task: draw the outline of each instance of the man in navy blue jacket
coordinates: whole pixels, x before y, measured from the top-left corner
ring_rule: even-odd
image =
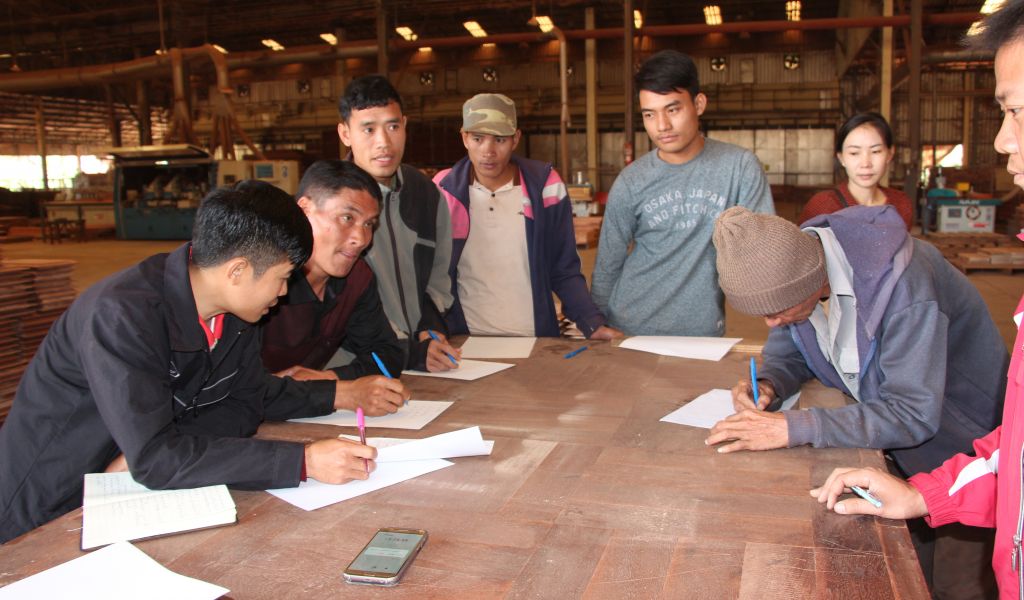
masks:
[[[571,208],[565,185],[552,165],[512,155],[520,139],[513,100],[501,94],[479,94],[464,103],[462,137],[468,156],[433,178],[447,201],[452,223],[453,245],[450,271],[455,301],[447,316],[450,332],[489,335],[556,336],[560,334],[552,293],[559,295],[565,316],[576,323],[580,330],[590,339],[614,339],[623,333],[606,325],[607,320],[590,297],[576,250]]]

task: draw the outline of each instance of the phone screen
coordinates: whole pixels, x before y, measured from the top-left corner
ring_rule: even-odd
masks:
[[[422,534],[388,531],[378,531],[367,546],[348,567],[349,570],[362,571],[377,573],[398,574],[409,554],[415,550],[423,536]]]

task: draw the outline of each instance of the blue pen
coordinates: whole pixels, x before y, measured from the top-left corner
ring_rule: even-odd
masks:
[[[377,365],[382,374],[389,379],[393,378],[388,370],[382,361],[379,357],[375,352],[371,352],[371,356]],[[408,405],[408,400],[404,401],[404,405]]]
[[[439,337],[431,330],[428,329],[427,332],[431,339],[440,343],[441,341]],[[447,353],[449,352],[444,352],[454,366],[458,367],[458,363],[451,353]]]
[[[750,367],[751,381],[753,393],[753,401],[756,409],[758,409],[759,397],[759,391],[757,383],[756,362],[755,358],[751,356],[750,363]]]
[[[564,358],[567,359],[571,358],[584,351],[588,349],[589,346],[583,346],[579,348],[568,353],[564,355]]]
[[[856,485],[851,485],[851,490],[856,494],[871,504],[876,508],[882,508],[883,505],[881,501],[868,491]]]
[[[370,355],[374,357],[374,362],[378,363],[376,368],[381,370],[381,375],[389,379],[394,379],[388,371],[386,367],[384,367],[384,362],[381,357],[377,355],[377,352],[371,352]]]

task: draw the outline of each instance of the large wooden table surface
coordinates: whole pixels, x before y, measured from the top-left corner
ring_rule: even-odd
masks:
[[[837,466],[884,464],[878,451],[803,448],[722,455],[704,445],[705,430],[659,422],[659,418],[712,387],[727,388],[746,372],[749,355],[733,351],[718,363],[662,357],[591,342],[590,349],[567,361],[562,355],[582,343],[549,338],[538,342],[530,358],[503,372],[471,383],[411,376],[403,378],[417,399],[452,399],[456,403],[422,431],[372,430],[371,436],[420,437],[476,425],[495,443],[493,456],[454,459],[454,466],[345,502],[307,513],[263,492],[232,492],[238,506],[238,525],[137,542],[138,547],[171,570],[228,587],[233,598],[347,597],[353,598],[745,598],[794,600],[800,598],[927,598],[925,586],[904,522],[864,517],[844,517],[825,511],[806,492]],[[387,589],[344,584],[340,573],[380,526],[428,529],[429,541],[398,587]],[[78,547],[82,510],[77,510],[0,548],[0,586],[82,555]],[[260,436],[301,440],[351,433],[351,429],[289,423],[264,425]],[[839,394],[814,384],[805,387],[800,405],[837,406],[845,402]]]

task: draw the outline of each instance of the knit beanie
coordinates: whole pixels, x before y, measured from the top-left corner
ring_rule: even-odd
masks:
[[[816,237],[803,232],[794,224],[778,216],[754,213],[743,207],[732,207],[721,214],[716,221],[713,234],[713,242],[717,252],[716,262],[719,275],[719,283],[730,304],[740,312],[759,316],[772,315],[786,310],[806,300],[824,285],[827,279],[824,254],[821,243]]]

